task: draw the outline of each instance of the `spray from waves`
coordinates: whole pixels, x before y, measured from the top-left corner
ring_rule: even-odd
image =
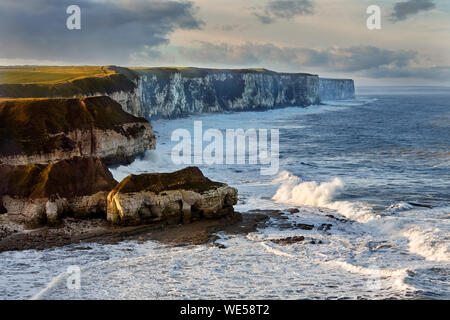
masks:
[[[284,170],[274,182],[281,184],[276,193],[272,198],[275,202],[319,207],[335,210],[346,218],[363,223],[367,222],[376,218],[371,212],[370,208],[366,205],[361,203],[354,203],[346,201],[332,201],[344,188],[344,183],[339,178],[335,178],[331,181],[327,182],[318,183],[314,181],[302,182],[300,178]]]
[[[450,254],[449,249],[447,244],[440,241],[436,236],[439,232],[439,230],[421,230],[417,227],[413,227],[403,233],[403,234],[409,241],[409,252],[423,256],[426,260],[440,262],[446,262],[450,261]]]
[[[405,283],[405,280],[408,276],[408,268],[400,269],[380,269],[376,266],[365,267],[351,264],[345,261],[337,260],[333,260],[324,262],[324,264],[329,264],[333,266],[337,266],[352,273],[357,273],[367,275],[372,277],[372,280],[379,281],[380,288],[384,286],[382,282],[382,278],[390,278],[393,286],[398,290],[417,290],[414,287]],[[370,282],[367,284],[373,286]]]
[[[383,219],[379,216],[374,215],[368,206],[361,203],[356,203],[345,201],[332,201],[344,189],[344,184],[340,179],[336,178],[331,181],[319,183],[314,181],[304,182],[299,178],[284,170],[275,181],[281,184],[276,193],[272,198],[275,202],[321,207],[335,210],[340,214],[349,219],[363,223],[367,223],[368,228],[366,230],[377,234],[381,232],[385,237],[397,236],[407,239],[409,252],[422,256],[427,260],[439,262],[450,261],[450,255],[448,245],[442,238],[440,230],[435,228],[429,229],[422,229],[417,225],[418,221],[418,217],[414,215],[414,219],[405,218],[387,217]],[[407,211],[413,209],[410,206],[404,203],[387,208],[396,213],[400,211]],[[421,218],[421,223],[431,223],[437,220],[430,217]]]
[[[136,174],[152,172],[164,172],[171,169],[166,166],[171,163],[169,156],[161,153],[155,150],[147,150],[143,156],[134,160],[131,164],[127,165],[123,165],[109,169],[113,176],[117,181],[120,181],[130,174]]]

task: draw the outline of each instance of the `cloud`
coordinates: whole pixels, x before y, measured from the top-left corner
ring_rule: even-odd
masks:
[[[365,71],[364,76],[372,78],[411,78],[431,80],[440,81],[443,83],[450,82],[450,66],[435,66],[433,67],[383,67],[371,70]]]
[[[312,15],[314,12],[314,3],[310,0],[272,0],[267,3],[267,5],[261,9],[255,9],[254,15],[259,19],[261,23],[265,24],[269,24],[274,22],[279,19],[291,19],[297,16],[306,15]]]
[[[239,45],[233,45],[225,43],[202,42],[197,42],[197,46],[178,48],[184,59],[193,63],[217,65],[219,63],[224,66],[233,68],[250,67],[262,67],[289,70],[289,72],[301,72],[307,70],[316,73],[337,73],[347,77],[392,78],[411,78],[450,82],[450,66],[419,66],[420,56],[416,51],[408,50],[388,50],[372,46],[334,47],[319,49],[300,47],[279,47],[272,44],[257,44],[249,42]]]
[[[409,17],[418,13],[422,11],[427,11],[432,9],[436,7],[436,6],[432,0],[407,0],[409,1],[396,3],[394,7],[394,11],[391,17],[393,21],[400,21],[405,20]]]
[[[69,5],[74,4],[74,0],[36,0],[30,1],[2,0],[0,4],[0,57],[4,59],[18,58],[25,59],[63,60],[69,63],[112,64],[122,64],[129,59],[133,53],[145,49],[150,50],[154,47],[168,43],[170,34],[177,29],[197,29],[202,27],[203,22],[196,17],[196,8],[193,3],[177,0],[80,0],[75,2],[81,7],[81,17],[82,29],[69,31],[66,27],[66,10]]]
[[[272,65],[281,65],[298,69],[305,68],[317,68],[317,70],[326,70],[330,72],[345,72],[349,73],[356,72],[383,67],[393,67],[402,68],[411,65],[417,57],[417,52],[409,50],[390,50],[382,49],[372,46],[357,46],[344,48],[334,47],[322,49],[316,49],[301,47],[279,47],[272,44],[257,44],[249,42],[239,45],[232,45],[224,43],[198,42],[196,47],[185,47],[179,49],[180,53],[186,58],[195,63],[220,63],[231,66],[260,66],[269,63]]]

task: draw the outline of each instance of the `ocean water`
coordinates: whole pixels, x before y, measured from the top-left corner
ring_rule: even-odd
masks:
[[[159,120],[151,122],[157,134],[157,151],[151,151],[130,165],[111,169],[116,179],[120,180],[130,173],[169,172],[184,166],[172,164],[170,153],[176,142],[171,142],[171,133],[180,127],[193,131],[194,121],[202,120],[204,129],[275,128],[280,130],[280,168],[276,175],[262,176],[258,165],[199,165],[205,175],[214,180],[227,183],[239,189],[239,202],[235,210],[298,208],[301,212],[289,215],[289,221],[316,225],[311,231],[282,229],[275,226],[252,233],[247,236],[218,234],[225,249],[208,246],[169,247],[152,241],[141,243],[129,241],[114,245],[85,244],[88,250],[73,250],[74,246],[41,251],[4,252],[0,254],[0,297],[28,299],[176,299],[180,298],[315,299],[450,299],[450,91],[426,88],[387,93],[378,88],[361,92],[354,101],[327,101],[323,105],[304,108],[294,107],[261,112],[210,114],[174,120]],[[71,264],[81,267],[81,290],[68,290],[66,270]],[[281,246],[266,240],[303,234],[307,241]],[[329,231],[318,230],[317,226],[325,223],[333,225]],[[332,215],[343,220],[330,219],[326,215]]]

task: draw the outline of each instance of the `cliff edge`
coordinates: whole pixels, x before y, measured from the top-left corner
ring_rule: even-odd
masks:
[[[15,165],[21,165],[35,163],[45,163],[67,159],[77,156],[92,157],[99,157],[108,163],[119,163],[130,162],[138,155],[149,149],[155,148],[155,137],[151,126],[146,119],[135,117],[124,111],[118,103],[108,97],[91,97],[72,99],[22,99],[0,100],[0,163]]]

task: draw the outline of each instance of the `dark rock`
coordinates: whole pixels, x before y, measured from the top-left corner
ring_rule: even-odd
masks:
[[[314,225],[305,224],[297,223],[299,224],[294,224],[295,227],[299,229],[306,230],[312,230],[314,227]]]
[[[295,243],[300,242],[305,240],[304,236],[293,236],[295,237],[290,237],[279,239],[275,239],[269,240],[272,242],[281,245],[286,245]]]

